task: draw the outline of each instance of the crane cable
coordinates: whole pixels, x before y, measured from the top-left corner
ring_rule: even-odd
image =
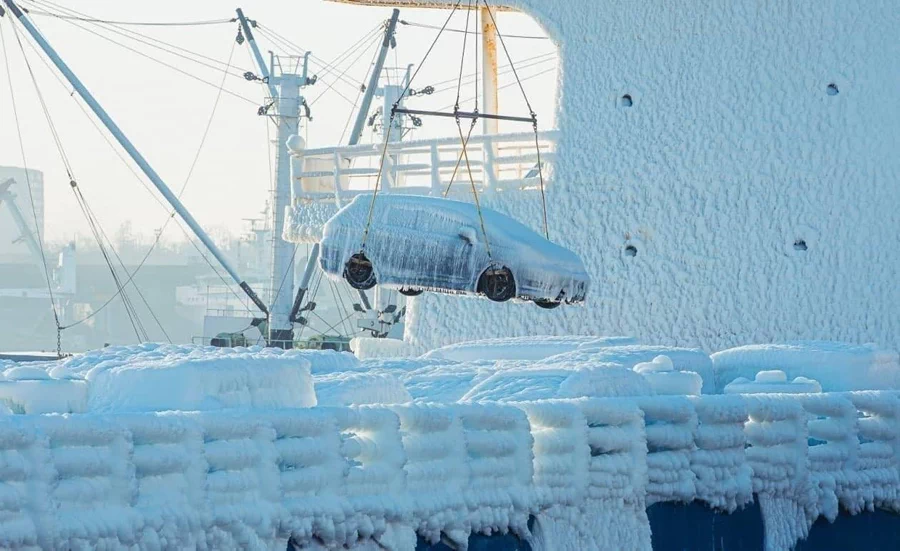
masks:
[[[478,96],[477,91],[478,87],[477,70],[477,40],[476,44],[476,74],[475,87],[476,93],[475,98],[474,115],[471,122],[468,135],[464,138],[459,113],[459,101],[461,93],[464,66],[470,16],[472,9],[471,0],[469,2],[466,19],[466,31],[463,36],[463,46],[461,55],[459,77],[456,102],[454,109],[455,118],[462,147],[461,155],[465,163],[478,216],[488,258],[492,260],[492,253],[478,194],[471,168],[467,150],[469,139],[478,119]],[[452,177],[446,192],[447,194],[453,182]],[[475,1],[475,7],[477,10],[478,0]],[[454,177],[457,172],[454,168]],[[459,160],[456,165],[459,166]]]
[[[550,240],[549,233],[545,189],[545,185],[543,175],[543,170],[540,153],[538,125],[537,116],[530,103],[521,80],[518,75],[495,18],[487,0],[482,0],[486,10],[497,33],[498,38],[511,67],[514,76],[521,91],[532,120],[532,125],[534,132],[540,187],[543,221],[543,226],[545,237]]]
[[[361,252],[365,250],[367,240],[374,212],[375,201],[378,191],[380,182],[383,174],[389,140],[395,117],[395,113],[398,103],[395,102],[392,109],[388,126],[386,133],[377,175],[370,205],[368,210],[367,221],[364,230],[361,242]],[[412,83],[419,72],[422,66],[432,51],[442,33],[459,7],[462,0],[457,0],[450,13],[430,46],[423,57],[413,74],[407,82],[406,86],[398,97],[403,98],[408,91]]]

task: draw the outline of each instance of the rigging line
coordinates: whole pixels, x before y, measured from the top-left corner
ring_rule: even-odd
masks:
[[[187,186],[194,171],[207,138],[221,97],[222,87],[218,91],[209,117],[199,145],[184,181],[177,195],[180,198]],[[126,286],[131,283],[136,274],[141,270],[154,250],[158,245],[165,230],[171,220],[175,217],[176,213],[173,211],[166,219],[163,225],[157,234],[154,241],[144,255],[137,267],[129,273],[128,279],[124,285]],[[154,318],[168,341],[171,343],[171,339],[166,331],[159,321],[156,315],[145,299],[139,288],[135,284],[135,289],[137,290],[151,314]],[[229,56],[229,65],[233,56],[236,43],[232,42],[231,50]],[[223,86],[227,73],[223,75],[222,84]],[[99,311],[92,313],[90,317],[96,314]]]
[[[279,296],[284,287],[286,281],[289,275],[293,275],[292,271],[285,271],[277,291],[271,299],[270,302],[275,305]],[[295,243],[291,257],[290,264],[293,265],[298,250],[299,242]]]
[[[78,187],[73,185],[71,187],[80,208],[88,223],[90,229],[97,243],[98,247],[111,274],[117,289],[116,295],[121,296],[124,307],[137,337],[138,341],[143,340],[130,309],[131,305],[118,278],[118,276],[106,250],[103,240],[100,236],[91,217]]]
[[[139,26],[174,27],[196,26],[215,25],[235,22],[237,18],[189,21],[154,22],[107,20],[88,17],[64,16],[57,16],[62,18],[94,23],[114,24],[118,25]],[[57,15],[31,9],[28,14],[47,15]],[[39,3],[32,0],[32,3],[39,5]]]
[[[394,113],[392,112],[390,116],[387,132],[385,134],[384,143],[379,168],[374,187],[366,224],[362,238],[361,250],[364,250],[373,216],[375,201],[383,173],[390,136],[394,120]]]
[[[323,277],[323,273],[320,269],[316,273],[317,278],[316,281],[312,287],[312,291],[307,300],[307,304],[308,303],[314,300],[316,296]],[[308,325],[302,325],[297,335],[298,339],[302,335],[307,326]]]
[[[82,112],[122,163],[134,175],[137,180],[163,208],[164,210],[168,209],[167,205],[155,194],[150,189],[133,167],[123,156],[115,146],[111,142],[107,136],[94,120],[87,112],[82,104],[70,94],[70,96]],[[200,153],[202,147],[208,133],[212,118],[215,112],[218,101],[221,95],[221,91],[217,96],[216,103],[214,104],[213,111],[210,116],[204,136],[199,147],[192,164],[191,170],[179,193],[179,197],[183,193]],[[84,318],[76,322],[61,327],[61,329],[67,329],[84,323],[98,314],[115,299],[122,291],[118,291],[106,301],[96,310]],[[38,58],[63,87],[64,89],[68,89],[67,84],[61,80],[58,74],[51,68],[46,60],[35,49],[34,45],[26,41],[26,43],[34,52],[38,53]],[[156,242],[150,248],[136,269],[130,275],[124,286],[126,286],[130,283],[137,272],[144,264],[161,237],[161,232],[157,235]],[[228,285],[219,273],[213,268],[219,277]],[[186,237],[190,240],[190,236],[185,232]],[[232,289],[232,294],[238,295]],[[166,220],[171,220],[172,215]],[[184,233],[184,228],[179,227]],[[164,334],[165,330],[160,326]],[[223,86],[225,78],[223,75]],[[210,262],[204,257],[208,264]],[[155,316],[151,309],[151,314]]]
[[[353,68],[360,59],[369,51],[373,49],[376,57],[378,52],[378,47],[381,42],[380,36],[375,39],[367,49],[363,49],[338,76],[338,79],[342,77]],[[340,95],[340,93],[333,89],[332,85],[326,82],[327,89],[314,98],[310,103],[310,106],[314,105],[328,90],[333,90]],[[357,89],[357,94],[356,101],[353,102],[353,107],[355,108],[360,94],[362,91],[363,86],[359,86]],[[371,71],[371,66],[367,72],[367,76]]]
[[[360,86],[357,91],[353,106],[350,111],[339,141],[339,143],[344,143],[344,139],[354,115],[354,111],[357,107],[361,96],[362,95],[364,86]],[[366,74],[364,77],[363,82],[367,82],[374,67],[374,64],[378,54],[379,50],[376,48],[373,53],[372,59],[368,67]]]
[[[339,322],[341,326],[346,332],[344,336],[349,335],[350,331],[348,327],[345,322],[352,315],[352,311],[348,311],[344,302],[343,297],[340,292],[340,290],[333,280],[329,280],[330,285],[331,283],[333,297],[335,297],[340,305],[341,309],[344,313],[348,315]]]
[[[503,38],[487,0],[483,0],[485,8],[490,18],[502,46],[505,54],[512,68],[512,71],[518,83],[524,99],[531,115],[536,121],[536,116],[533,110],[526,94],[524,88],[513,63],[510,55]]]
[[[303,55],[308,51],[289,40],[274,30],[257,22],[257,28],[263,34],[283,47],[288,50],[292,50],[296,53]],[[310,58],[321,65],[324,71],[322,76],[332,72],[337,69],[328,63],[311,52],[310,51]],[[364,42],[372,33],[376,32],[383,25],[381,23],[374,29],[365,35],[359,42]],[[348,80],[343,81],[352,86],[356,87],[358,85]]]
[[[226,64],[225,62],[162,40],[157,38],[121,27],[115,24],[107,24],[101,22],[98,27],[118,35],[135,41],[170,54],[218,71]],[[62,15],[48,12],[44,12],[44,15],[66,20],[83,21],[85,18],[76,17],[72,18],[68,18]],[[219,65],[220,66],[213,66],[205,62],[171,50],[173,49],[188,53],[198,58],[206,59]],[[237,67],[238,70],[232,75],[242,78],[244,71]],[[66,10],[76,13],[74,10]],[[87,19],[88,23],[93,20]],[[60,5],[60,9],[64,9]],[[159,44],[151,43],[155,42]]]
[[[25,171],[26,186],[28,190],[32,212],[35,224],[35,231],[41,254],[41,259],[47,285],[56,327],[58,331],[60,324],[53,293],[52,286],[48,265],[47,267],[46,256],[38,222],[34,198],[30,178],[29,171],[22,138],[21,127],[15,97],[12,77],[2,24],[0,24],[0,44],[3,48],[4,62],[6,70],[11,99],[11,105],[14,115],[15,125],[18,137],[20,153]]]
[[[249,313],[253,314],[253,310],[250,309],[248,305],[246,296],[243,296],[236,293],[229,282],[224,277],[215,265],[213,265],[199,245],[193,240],[191,235],[184,228],[176,218],[176,225],[182,232],[185,236],[187,240],[194,248],[200,256],[213,272],[222,282],[225,289],[233,295],[244,308]]]
[[[415,78],[418,74],[423,64],[430,54],[447,25],[459,7],[462,0],[457,0],[457,1],[434,40],[426,52],[413,74],[410,78],[401,94],[398,96],[401,98],[405,96]]]
[[[360,47],[366,43],[374,36],[381,36],[380,32],[383,28],[383,24],[378,24],[356,42],[330,61],[326,63],[322,66],[324,76],[335,71],[340,64],[351,55]]]
[[[463,147],[463,156],[464,156],[472,190],[475,204],[485,242],[485,248],[489,259],[492,259],[492,254],[483,216],[477,191],[471,169],[466,149],[467,148]],[[457,119],[457,125],[461,142],[465,143],[462,132],[460,121]]]
[[[454,182],[457,172],[463,159],[464,153],[467,148],[469,141],[476,123],[477,119],[473,118],[467,135],[462,144],[463,149],[460,153],[447,187],[442,197],[446,198],[450,191],[451,187]]]
[[[399,23],[406,26],[430,29],[438,29],[437,25],[433,25],[405,20],[399,20]],[[525,35],[507,35],[507,38],[520,39],[545,40],[549,40],[549,37],[545,36]],[[483,33],[476,31],[466,31],[461,29],[447,28],[445,32],[461,33],[465,33],[478,36]]]
[[[546,58],[544,59],[535,61],[521,65],[519,69],[529,68],[545,64],[549,62],[556,61],[552,58]],[[452,86],[448,85],[443,87],[435,89],[432,93],[432,95],[439,94],[452,90]],[[498,77],[508,75],[511,71],[508,69],[502,71],[498,71],[497,75]],[[470,79],[474,79],[474,75],[473,77],[464,78],[465,83],[468,84]],[[466,101],[473,99],[471,96]],[[511,84],[515,84],[514,80]],[[523,78],[523,81],[528,79]]]
[[[556,52],[547,52],[545,53],[515,61],[519,65],[519,69],[536,64],[543,63],[552,60],[556,56]],[[451,88],[446,85],[456,82],[456,77],[441,81],[436,82],[430,85],[436,89],[434,93]],[[509,72],[509,64],[499,65],[497,69],[504,69],[497,74],[505,74]],[[464,80],[468,81],[476,76],[477,72],[466,74]]]
[[[324,324],[329,327],[324,331],[319,331],[323,336],[329,331],[336,329],[338,325],[342,324],[345,321],[349,318],[349,316],[342,319],[336,323],[332,325],[320,315],[314,311],[310,313],[315,316],[321,320]],[[333,285],[333,283],[329,279],[329,283]]]
[[[218,88],[216,84],[208,81],[178,67],[124,44],[73,21],[66,21],[72,25],[78,27],[85,31],[132,52],[138,55],[168,68],[197,81],[213,87]],[[242,95],[227,89],[223,89],[224,92],[238,99],[256,106],[257,102]]]
[[[532,79],[554,71],[557,69],[554,67],[552,67],[522,78],[520,82],[525,82]],[[517,81],[513,81],[498,87],[498,91],[517,85]],[[439,110],[444,111],[451,109],[454,105],[446,105]],[[470,97],[463,101],[464,102],[474,99],[475,98]]]
[[[456,106],[456,110],[458,110],[462,84],[466,50],[468,34],[467,32],[463,36],[463,43],[460,64],[459,75],[457,85]],[[468,8],[466,11],[466,31],[468,31],[470,15],[471,13],[471,0],[468,0]]]
[[[479,77],[479,53],[478,46],[479,40],[474,40],[475,44],[475,79],[474,83],[475,89],[475,102],[474,111],[478,113],[478,99]],[[477,29],[480,15],[480,12],[476,11],[476,27]],[[475,5],[477,11],[479,0],[476,0]],[[481,70],[483,71],[483,66]],[[475,122],[473,118],[473,123]]]
[[[544,233],[548,241],[550,240],[547,213],[546,199],[545,194],[543,172],[543,168],[540,155],[540,149],[537,125],[537,122],[535,118],[534,126],[535,142],[537,157],[538,172],[539,176],[543,217]]]
[[[126,167],[151,196],[164,210],[168,210],[168,206],[154,193],[144,181],[141,176],[128,162],[110,140],[94,119],[92,115],[88,113],[86,109],[74,96],[74,92],[70,92],[69,95],[98,133]],[[37,56],[48,71],[67,92],[69,91],[69,86],[55,71],[31,42],[26,41],[25,43]]]

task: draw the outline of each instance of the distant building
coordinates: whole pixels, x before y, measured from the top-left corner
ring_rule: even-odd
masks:
[[[44,192],[43,173],[37,170],[14,167],[0,166],[0,184],[11,178],[15,180],[9,190],[29,230],[36,240],[44,237]],[[0,201],[0,262],[30,262],[34,261],[18,225],[6,203],[9,199],[5,198]],[[32,196],[34,203],[32,208]],[[35,227],[35,218],[37,222]]]

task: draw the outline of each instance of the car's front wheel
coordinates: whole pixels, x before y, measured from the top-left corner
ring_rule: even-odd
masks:
[[[343,275],[349,285],[355,289],[362,290],[367,290],[373,288],[376,284],[376,280],[372,263],[366,256],[364,252],[360,251],[350,257],[345,266]]]
[[[509,300],[515,296],[516,292],[516,286],[514,277],[510,269],[504,266],[500,266],[496,267],[492,266],[483,272],[478,281],[477,291],[493,301],[498,302],[504,302]]]
[[[399,290],[400,294],[409,297],[413,297],[421,295],[424,291],[420,289],[416,289],[404,288]]]
[[[541,308],[551,310],[549,309],[554,309],[560,306],[561,302],[553,300],[545,299],[535,299],[534,302],[537,306]]]

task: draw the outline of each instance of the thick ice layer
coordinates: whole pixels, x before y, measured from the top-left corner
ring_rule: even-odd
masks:
[[[708,354],[699,349],[645,345],[630,345],[607,347],[594,347],[586,345],[577,350],[569,353],[547,358],[542,362],[577,362],[588,364],[592,362],[617,363],[630,368],[642,363],[652,362],[657,356],[664,355],[671,360],[675,371],[688,371],[696,373],[700,376],[703,382],[702,390],[705,394],[714,392],[712,363]]]
[[[314,378],[316,397],[320,406],[342,406],[372,404],[399,404],[412,401],[412,397],[405,388],[402,382],[391,374],[359,373],[338,373],[327,375],[319,375]]]
[[[739,377],[752,380],[760,370],[782,370],[789,379],[804,377],[818,381],[824,391],[833,391],[875,389],[900,389],[900,359],[896,351],[887,350],[874,345],[856,345],[845,343],[821,341],[810,341],[793,343],[748,345],[718,352],[712,355],[717,391],[721,392],[727,384]]]
[[[378,358],[406,358],[418,356],[419,352],[417,348],[402,340],[389,338],[356,337],[351,340],[350,346],[353,351],[355,356],[362,360]]]
[[[753,381],[740,377],[725,386],[724,390],[725,394],[749,394],[772,393],[790,393],[794,394],[817,393],[822,391],[822,387],[817,381],[803,377],[797,377],[788,382],[785,372],[778,370],[760,371]]]
[[[471,341],[445,346],[426,353],[423,357],[458,361],[495,360],[538,360],[585,347],[599,347],[637,344],[637,340],[629,337],[598,337],[574,336],[533,336],[490,339]]]
[[[639,374],[618,364],[595,364],[591,366],[574,369],[563,367],[511,367],[503,368],[501,361],[497,372],[479,383],[463,397],[462,401],[476,402],[481,401],[512,402],[533,401],[560,398],[635,396],[652,394],[650,386]]]
[[[648,362],[639,363],[633,367],[634,371],[642,375],[650,385],[656,395],[700,395],[703,381],[697,373],[689,371],[675,371],[673,362],[666,356],[661,355]]]
[[[352,356],[310,351],[286,351],[257,347],[232,349],[186,345],[145,344],[103,348],[60,361],[35,363],[9,369],[0,394],[13,408],[36,413],[50,412],[204,410],[244,407],[310,407],[316,404],[308,358],[325,366],[357,361]]]

